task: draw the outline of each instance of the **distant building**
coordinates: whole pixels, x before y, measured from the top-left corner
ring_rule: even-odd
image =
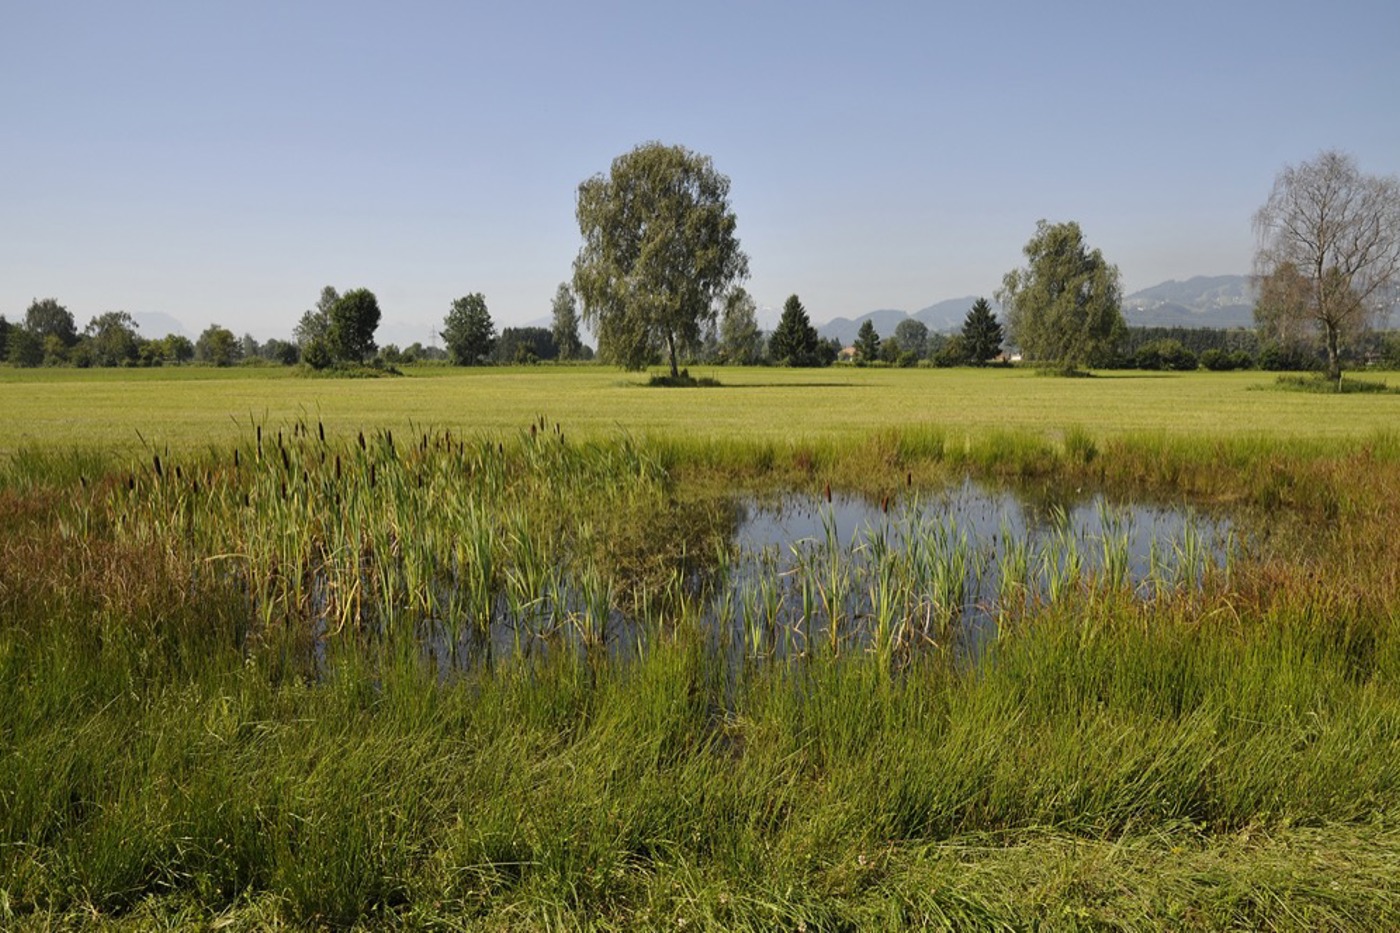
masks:
[[[840,350],[837,357],[837,362],[848,363],[853,363],[857,355],[857,349],[853,346],[847,346]]]

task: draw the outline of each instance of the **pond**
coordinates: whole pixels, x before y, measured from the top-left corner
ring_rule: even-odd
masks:
[[[595,576],[564,580],[528,604],[497,599],[489,633],[446,633],[446,627],[429,624],[423,635],[427,651],[444,672],[476,658],[555,650],[600,650],[614,656],[636,652],[653,633],[680,618],[697,619],[715,646],[731,658],[790,658],[816,651],[872,651],[892,656],[924,650],[951,650],[968,657],[1008,622],[1090,588],[1146,601],[1201,587],[1210,575],[1226,572],[1239,543],[1231,521],[1178,504],[1130,502],[1075,490],[996,490],[969,481],[941,491],[913,490],[878,500],[837,494],[737,498],[730,503],[729,538],[713,548],[714,557],[642,608],[623,612],[607,582]]]
[[[728,574],[750,619],[756,592],[761,615],[774,616],[794,638],[754,645],[759,633],[750,626],[738,637],[748,650],[802,651],[817,641],[880,648],[887,638],[896,646],[956,644],[967,650],[996,632],[998,623],[1033,606],[1053,604],[1076,590],[1094,586],[1146,600],[1201,586],[1209,574],[1226,571],[1239,545],[1231,521],[1181,505],[1124,501],[1073,490],[995,490],[969,481],[940,493],[916,492],[889,498],[785,496],[746,504],[735,539],[736,558]]]

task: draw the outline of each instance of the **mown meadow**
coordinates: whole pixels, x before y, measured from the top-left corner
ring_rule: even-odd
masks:
[[[432,368],[385,380],[290,379],[278,372],[0,373],[0,922],[8,928],[807,929],[1382,929],[1400,924],[1400,539],[1392,532],[1400,487],[1400,396],[1287,394],[1256,373],[1052,379],[1020,371],[719,370],[720,389],[649,389],[616,370],[539,368],[466,372]],[[966,639],[962,564],[981,553],[931,508],[848,543],[832,534],[799,551],[799,570],[741,575],[734,542],[745,503],[781,494],[863,497],[890,514],[968,480],[1023,496],[1175,502],[1230,521],[1235,534],[1222,560],[1200,559],[1189,537],[1142,582],[1130,575],[1116,540],[1000,545],[1001,576],[977,606],[992,636]]]

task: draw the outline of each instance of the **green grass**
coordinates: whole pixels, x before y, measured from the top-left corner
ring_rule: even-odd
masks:
[[[397,380],[295,380],[276,370],[104,373],[0,371],[0,394],[62,435],[33,437],[23,410],[0,410],[0,730],[0,926],[7,928],[801,929],[1389,929],[1400,925],[1400,541],[1392,530],[1400,467],[1393,398],[1257,392],[1258,373],[1064,380],[1018,372],[722,370],[722,386],[697,392],[652,388],[614,370],[537,368],[471,372],[429,367]],[[829,613],[822,587],[869,589],[871,645],[833,640],[786,659],[764,649],[780,637],[764,580],[742,584],[731,605],[755,636],[737,654],[716,643],[704,619],[708,592],[686,584],[725,566],[726,496],[740,489],[859,489],[877,496],[970,476],[1040,494],[1088,488],[1225,505],[1251,521],[1251,550],[1225,571],[1135,595],[1112,570],[1065,577],[1055,598],[1028,601],[1008,586],[998,634],[977,661],[897,635],[952,585],[929,541],[907,552],[829,548],[813,557],[807,622]],[[492,611],[521,621],[523,651],[481,655],[446,676],[424,656],[423,633],[440,620],[469,638]],[[636,622],[636,645],[610,655],[594,638],[625,615]]]
[[[1059,379],[1024,370],[827,368],[818,370],[754,369],[693,369],[692,376],[718,378],[723,385],[700,392],[647,388],[645,376],[603,367],[535,367],[507,368],[408,367],[406,378],[377,380],[296,379],[284,369],[34,370],[0,369],[0,455],[31,445],[129,450],[139,445],[138,434],[178,447],[230,442],[246,432],[250,418],[273,425],[304,417],[339,433],[382,426],[405,431],[410,423],[467,432],[514,432],[541,415],[580,436],[615,436],[620,428],[633,434],[712,439],[739,438],[789,442],[801,439],[863,436],[878,429],[930,425],[967,437],[992,428],[1046,435],[1078,424],[1104,437],[1153,432],[1195,438],[1233,437],[1243,434],[1282,438],[1352,438],[1393,429],[1400,421],[1400,397],[1261,392],[1274,378],[1264,373],[1104,373],[1092,379]]]

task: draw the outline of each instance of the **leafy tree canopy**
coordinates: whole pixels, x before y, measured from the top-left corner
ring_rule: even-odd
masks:
[[[13,327],[10,331],[7,344],[7,358],[11,364],[20,367],[36,367],[44,362],[44,351],[43,338],[26,327]]]
[[[195,358],[201,361],[210,363],[216,366],[228,366],[238,361],[241,353],[241,345],[232,331],[215,323],[206,328],[195,343]]]
[[[734,284],[747,276],[748,264],[735,233],[737,221],[728,201],[729,179],[715,170],[709,158],[680,147],[650,141],[613,160],[609,175],[597,175],[579,185],[576,215],[584,242],[574,265],[574,290],[583,304],[583,317],[598,333],[600,356],[625,368],[641,369],[663,351],[669,359],[672,377],[678,377],[677,354],[700,345],[704,327],[717,319],[716,301]]]
[[[137,332],[138,326],[130,314],[123,311],[115,311],[102,314],[92,319],[85,331],[90,358],[93,365],[108,367],[134,364],[138,358],[141,340]]]
[[[926,355],[929,330],[923,322],[913,318],[908,318],[899,322],[893,335],[899,346],[902,353],[913,353],[916,359],[922,358]]]
[[[1121,292],[1117,268],[1107,263],[1098,249],[1089,250],[1077,222],[1052,224],[1041,219],[1034,235],[1023,249],[1029,265],[1006,274],[998,296],[1007,312],[1011,337],[1027,358],[1066,372],[1106,360],[1125,327],[1121,311]]]
[[[756,365],[763,360],[763,338],[757,320],[757,310],[754,300],[744,288],[736,287],[726,295],[719,330],[720,355],[724,362],[734,365]]]
[[[369,289],[359,288],[347,292],[334,301],[329,310],[329,326],[325,334],[325,342],[334,361],[360,363],[372,355],[376,348],[374,336],[380,322],[381,312],[375,295]]]
[[[472,293],[454,301],[445,319],[441,335],[447,346],[449,357],[454,365],[479,365],[491,361],[496,342],[496,331],[488,311],[484,296],[480,293]]]
[[[52,335],[62,341],[63,346],[70,347],[77,343],[78,337],[75,319],[67,309],[52,298],[34,300],[27,310],[24,323],[25,328],[41,339]]]

